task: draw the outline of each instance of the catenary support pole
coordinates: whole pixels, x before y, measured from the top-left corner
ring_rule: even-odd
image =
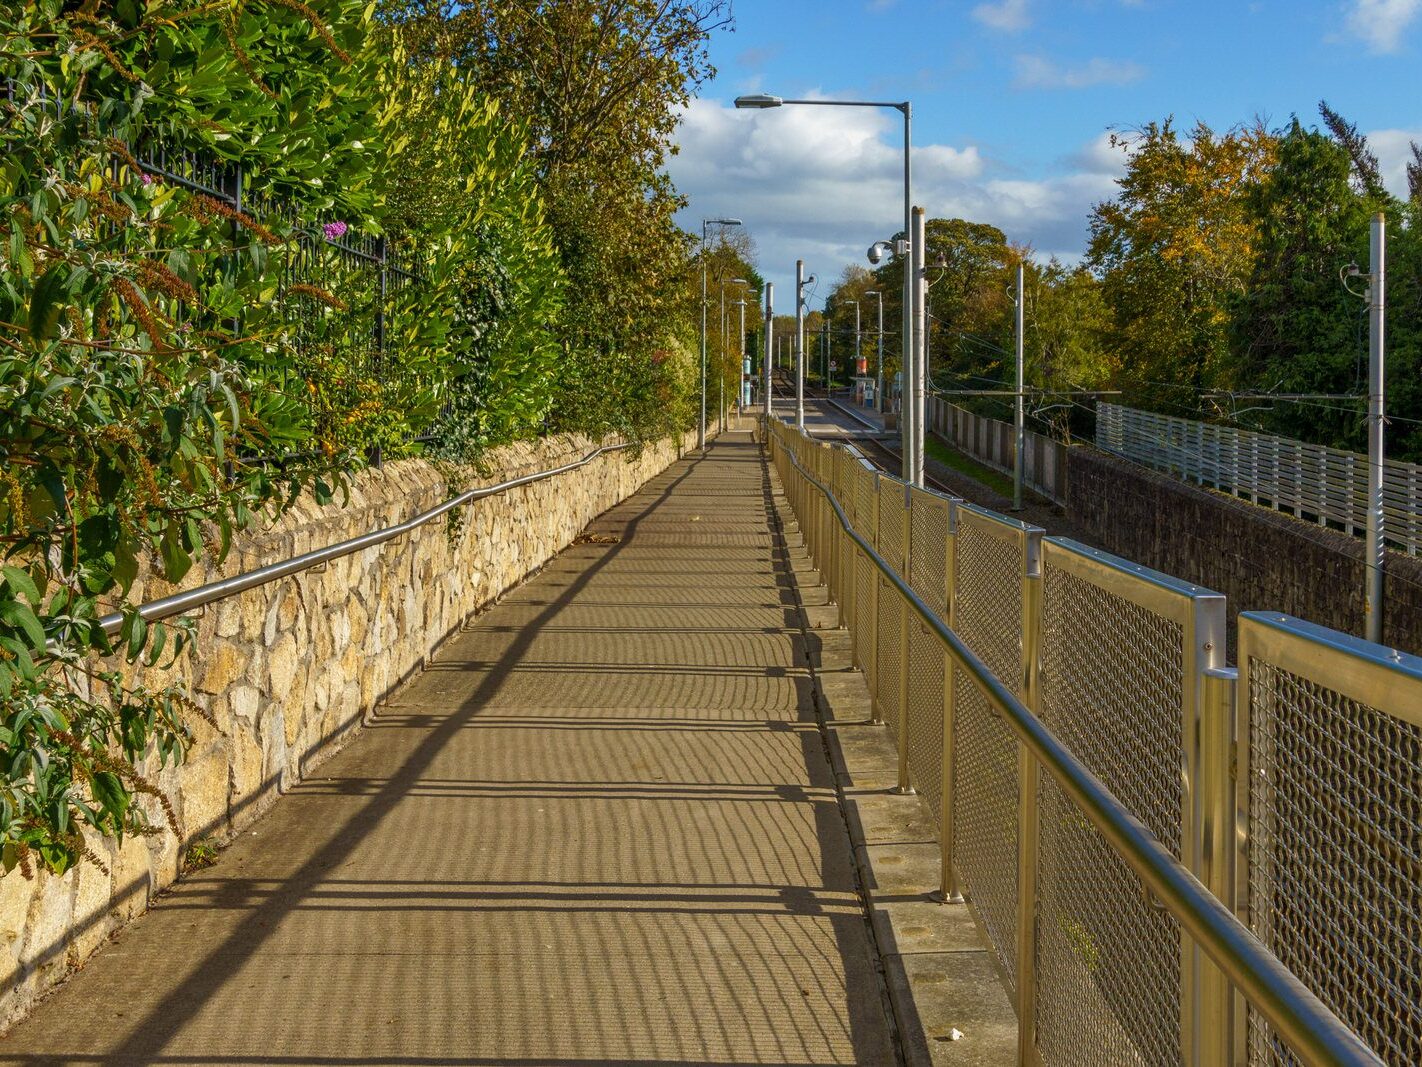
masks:
[[[698,431],[698,450],[704,450],[706,445],[706,395],[708,354],[707,349],[707,304],[708,300],[707,287],[708,283],[706,257],[706,223],[703,221],[703,235],[701,249],[702,268],[701,303],[701,341],[700,396]]]
[[[877,412],[882,416],[885,410],[883,394],[884,390],[884,329],[882,292],[878,292],[878,331],[876,365],[875,398]]]
[[[803,293],[805,285],[804,260],[796,260],[796,283],[795,306],[796,332],[794,340],[793,355],[795,366],[795,383],[796,427],[803,432],[804,428],[804,304]]]
[[[744,414],[751,404],[751,381],[747,359],[746,331],[745,326],[745,309],[749,293],[745,293],[739,303],[739,338],[738,353],[742,385],[739,391],[739,414]]]
[[[1372,220],[1370,252],[1369,303],[1369,372],[1368,405],[1369,492],[1366,539],[1366,577],[1365,606],[1367,639],[1380,644],[1383,640],[1385,556],[1385,523],[1383,495],[1385,426],[1385,284],[1386,266],[1385,243],[1386,221],[1384,213],[1377,213]]]
[[[904,117],[904,237],[911,245],[908,261],[905,265],[902,300],[902,339],[900,413],[903,450],[902,475],[905,481],[913,482],[915,434],[913,428],[913,405],[907,402],[912,392],[913,366],[916,359],[915,329],[915,295],[917,291],[917,277],[913,265],[921,258],[913,234],[913,212],[911,200],[911,104],[905,101],[901,110]]]
[[[1025,456],[1025,341],[1024,337],[1025,301],[1025,264],[1019,261],[1016,272],[1015,305],[1015,361],[1014,448],[1013,511],[1023,510],[1023,487]]]
[[[910,242],[912,289],[912,326],[909,332],[912,354],[911,373],[905,373],[905,383],[908,388],[910,404],[905,407],[912,412],[910,430],[906,437],[905,480],[916,486],[923,486],[923,459],[926,380],[925,382],[926,354],[924,349],[926,338],[926,272],[925,267],[926,225],[924,209],[916,207],[911,211],[912,231]]]
[[[863,350],[859,347],[862,342],[859,335],[859,300],[855,300],[855,354],[849,357],[849,372],[845,377],[845,381],[853,382],[852,374],[859,374],[859,353]]]

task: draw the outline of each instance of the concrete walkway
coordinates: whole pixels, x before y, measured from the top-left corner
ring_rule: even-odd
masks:
[[[792,556],[779,536],[771,476],[748,434],[728,434],[703,457],[684,460],[594,524],[585,538],[446,645],[437,662],[386,705],[372,726],[228,849],[214,866],[187,879],[0,1042],[0,1063],[368,1064],[449,1065],[895,1064],[896,1060],[844,819],[814,708]]]

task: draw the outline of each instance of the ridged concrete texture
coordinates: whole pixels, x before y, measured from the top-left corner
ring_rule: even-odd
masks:
[[[731,434],[701,458],[685,459],[593,525],[588,536],[449,643],[432,667],[396,696],[363,735],[291,794],[208,869],[187,879],[0,1043],[0,1062],[25,1063],[671,1065],[896,1063],[844,822],[813,707],[790,561],[774,524],[771,477],[749,436]]]

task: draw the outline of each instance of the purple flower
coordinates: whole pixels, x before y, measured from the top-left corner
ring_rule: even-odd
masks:
[[[145,173],[141,173],[141,182],[146,186],[152,185],[155,180],[152,175]]]
[[[335,221],[324,224],[323,229],[326,239],[333,241],[345,235],[348,230],[347,224],[342,221]]]

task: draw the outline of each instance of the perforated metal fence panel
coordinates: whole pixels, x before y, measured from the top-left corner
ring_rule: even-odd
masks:
[[[1020,694],[1022,683],[1022,581],[1024,574],[1024,527],[968,505],[959,505],[956,512],[956,583],[955,628],[975,654],[999,678]]]
[[[1422,1062],[1422,661],[1278,615],[1241,615],[1239,675],[1224,666],[1224,600],[1213,593],[959,501],[912,489],[906,513],[902,483],[838,456],[821,464],[856,530],[986,667],[1027,705],[1008,714],[1037,716],[1075,760],[1219,898],[1237,909],[1271,951],[1391,1065]],[[1047,1065],[1238,1063],[1292,1065],[1299,1060],[1194,945],[1089,817],[1024,754],[1016,734],[973,683],[964,657],[950,675],[952,721],[945,732],[945,664],[957,642],[910,617],[904,646],[904,594],[856,549],[842,579],[856,655],[913,783],[941,819],[944,788],[951,783],[948,859],[1018,1004],[1035,1058]],[[815,512],[803,478],[783,465],[803,522]],[[900,666],[907,660],[907,706],[900,722]],[[835,546],[821,509],[818,541]]]
[[[1011,984],[1016,982],[1018,806],[1019,800],[1018,743],[973,684],[959,672],[954,677],[955,764],[958,785],[953,800],[953,845],[955,862],[962,885],[990,939],[997,957]],[[1028,528],[964,504],[955,506],[954,626],[964,641],[995,675],[1020,692],[1022,681],[1022,610]]]
[[[955,862],[964,889],[988,935],[999,963],[1015,992],[1018,877],[1018,814],[1019,792],[1018,743],[1005,723],[995,714],[973,683],[960,671],[954,674],[954,702],[956,790],[953,799],[953,842]]]
[[[901,657],[905,653],[901,634],[904,606],[902,598],[886,580],[879,577],[876,638],[877,646],[876,675],[873,691],[878,713],[896,739],[900,726],[900,685]],[[904,482],[880,475],[878,486],[878,552],[900,575],[905,571],[906,529]]]
[[[1240,802],[1247,812],[1247,843],[1242,861],[1247,922],[1266,945],[1387,1062],[1396,1066],[1422,1064],[1422,661],[1284,616],[1245,614],[1240,621],[1240,712],[1244,743]],[[1247,1056],[1251,1065],[1295,1064],[1296,1060],[1257,1012],[1246,1010]]]
[[[860,665],[872,690],[874,682],[873,645],[875,618],[874,598],[878,581],[877,572],[873,564],[856,546],[855,557],[855,629],[853,637],[856,664]],[[855,472],[856,519],[861,536],[873,544],[877,509],[876,474],[866,465],[861,465]]]
[[[941,815],[944,732],[945,655],[941,642],[915,617],[911,617],[909,628],[910,673],[907,724],[908,763],[912,785],[925,796],[936,821]],[[914,487],[910,499],[909,587],[943,620],[948,618],[947,555],[950,515],[948,498]]]
[[[1039,715],[1060,740],[1180,859],[1191,862],[1191,749],[1186,748],[1198,715],[1200,673],[1209,660],[1197,652],[1196,641],[1213,644],[1223,632],[1223,597],[1068,540],[1049,538],[1043,544]],[[1177,923],[1150,904],[1137,877],[1051,783],[1043,784],[1039,809],[1038,1036],[1046,1063],[1121,1063],[1118,1037],[1127,1035],[1135,1063],[1179,1063],[1182,1053],[1182,1018],[1188,990],[1187,953]]]

